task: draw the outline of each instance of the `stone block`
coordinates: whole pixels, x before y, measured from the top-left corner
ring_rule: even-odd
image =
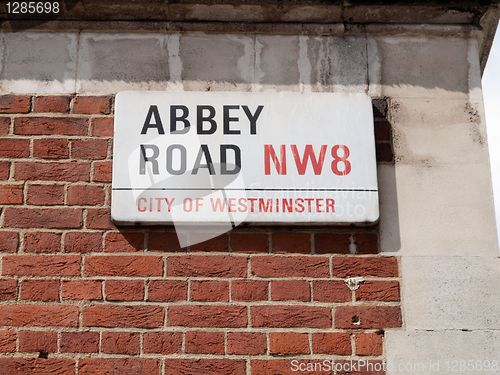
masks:
[[[253,36],[224,34],[187,34],[180,37],[180,56],[182,64],[182,76],[184,91],[251,91],[254,80],[254,40]]]
[[[402,257],[402,274],[404,278],[402,285],[403,308],[405,312],[406,330],[443,330],[447,329],[468,330],[500,329],[500,311],[497,306],[500,295],[498,284],[500,276],[500,259],[493,257]],[[455,348],[459,346],[454,342]]]
[[[439,331],[421,331],[389,331],[385,333],[387,367],[386,375],[397,375],[405,373],[412,374],[468,374],[499,373],[500,332],[496,331]],[[496,361],[496,367],[492,366],[492,361]]]
[[[256,51],[255,79],[259,91],[269,92],[292,91],[300,91],[299,51],[299,36],[282,36],[260,35],[256,37],[255,47]]]
[[[468,72],[469,68],[467,39],[451,38],[384,37],[376,38],[379,53],[383,62],[382,67],[382,87],[384,96],[395,97],[419,97],[424,98],[467,97],[468,89]]]
[[[2,42],[0,48],[1,63],[0,70],[0,90],[4,92],[27,93],[67,93],[74,92],[77,61],[77,33],[59,33],[31,32],[27,31],[20,33],[2,33],[1,38]]]
[[[77,92],[91,94],[100,93],[108,94],[126,90],[166,90],[169,79],[169,58],[167,48],[167,35],[156,33],[140,34],[82,33],[79,50],[79,60],[77,76]]]
[[[498,256],[498,248],[490,176],[489,164],[475,164],[407,165],[402,164],[379,166],[381,251],[393,254],[411,256]]]

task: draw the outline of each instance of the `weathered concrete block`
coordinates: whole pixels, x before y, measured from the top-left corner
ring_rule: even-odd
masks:
[[[250,91],[254,80],[254,40],[253,36],[214,34],[210,35],[196,34],[181,35],[180,42],[180,55],[182,63],[182,76],[184,89],[188,91]]]
[[[433,330],[456,329],[500,329],[500,311],[497,306],[500,295],[498,284],[500,276],[500,260],[496,257],[402,257],[402,272],[405,280],[402,284],[402,292],[404,304],[406,330],[426,329]]]
[[[468,94],[468,75],[469,63],[467,57],[468,52],[467,39],[451,38],[422,38],[400,37],[385,37],[376,39],[382,60],[382,75],[383,95],[393,97],[419,97],[423,98],[434,97],[462,97]]]
[[[77,91],[83,93],[114,93],[125,90],[166,90],[169,78],[169,58],[167,50],[167,37],[163,34],[110,34],[82,33],[79,51],[79,60],[77,76]]]
[[[386,375],[393,375],[405,373],[412,374],[464,374],[499,373],[500,332],[496,331],[451,331],[440,330],[431,332],[421,331],[406,332],[402,331],[389,331],[385,333],[387,364],[393,368],[386,371]],[[460,369],[461,364],[465,366],[466,371]],[[496,366],[492,367],[492,361],[496,361]]]
[[[256,42],[255,46],[256,50],[255,75],[259,91],[270,91],[274,92],[285,91],[300,91],[299,50],[299,36],[280,36],[260,35],[256,37]]]
[[[333,40],[333,51],[332,60],[333,72],[332,83],[334,92],[366,92],[368,87],[367,45],[367,40],[363,37],[335,37]]]
[[[75,88],[76,60],[77,52],[77,33],[70,33],[22,32],[24,33],[1,33],[2,40],[0,50],[1,59],[0,74],[0,88],[2,92],[29,93],[35,92],[40,93],[58,92],[62,93],[73,92]]]
[[[485,122],[476,108],[467,100],[443,99],[438,100],[434,99],[414,99],[392,100],[391,116],[394,141],[395,158],[397,163],[409,163],[430,166],[437,164],[463,164],[488,163],[488,157],[487,138]]]
[[[381,251],[406,256],[498,256],[498,250],[490,176],[489,164],[472,164],[450,164],[420,165],[398,164],[394,167],[389,165],[379,167]]]

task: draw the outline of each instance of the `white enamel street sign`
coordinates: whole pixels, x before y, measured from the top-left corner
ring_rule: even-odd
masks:
[[[373,116],[370,96],[361,94],[315,93],[151,92],[121,92],[116,96],[111,218],[118,223],[128,224],[233,223],[286,223],[291,224],[356,223],[375,222],[379,216]]]

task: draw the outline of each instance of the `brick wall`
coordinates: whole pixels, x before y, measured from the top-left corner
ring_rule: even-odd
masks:
[[[341,365],[352,359],[368,359],[380,364],[384,359],[384,329],[401,327],[398,258],[379,256],[378,226],[362,227],[271,227],[239,228],[209,241],[181,250],[172,227],[115,227],[110,220],[111,159],[113,127],[113,97],[0,95],[0,224],[0,373],[71,374],[277,374],[298,373],[291,370],[295,359],[309,367],[328,358]],[[392,162],[390,125],[385,119],[385,100],[375,100],[377,156],[381,163]],[[343,282],[351,276],[362,276],[365,280],[354,292]],[[360,368],[355,371],[318,371],[309,373],[338,373],[381,374],[385,372]],[[350,255],[348,243],[356,240],[358,254]]]

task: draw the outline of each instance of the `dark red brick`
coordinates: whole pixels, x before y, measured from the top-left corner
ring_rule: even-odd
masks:
[[[181,280],[150,280],[148,286],[148,301],[168,302],[183,301],[187,300],[187,281]]]
[[[229,301],[229,281],[207,280],[191,280],[191,300],[196,301]]]
[[[69,158],[69,143],[67,139],[35,139],[33,142],[33,156],[37,158],[54,159],[64,159]]]
[[[146,332],[143,336],[143,349],[145,354],[178,354],[182,353],[182,333],[178,332]]]
[[[73,113],[78,114],[110,114],[111,103],[109,98],[100,96],[78,96],[74,98],[73,109]]]
[[[33,112],[44,113],[69,113],[69,106],[71,98],[70,96],[56,96],[50,95],[52,96],[43,96],[35,97],[34,100]]]
[[[27,279],[22,281],[21,286],[20,294],[20,298],[26,300],[54,301],[59,299],[59,294],[60,280],[47,280]]]
[[[272,253],[292,253],[311,254],[311,235],[306,233],[281,232],[277,232],[272,234]]]
[[[101,346],[101,350],[103,353],[118,354],[140,354],[140,334],[136,332],[103,332],[102,335]]]
[[[269,253],[269,235],[262,233],[231,233],[231,248],[233,252],[250,253]]]
[[[185,353],[202,354],[224,354],[224,332],[214,332],[194,331],[186,332]]]
[[[24,237],[24,252],[46,253],[61,252],[61,234],[57,233],[41,232],[27,232]]]
[[[60,351],[63,353],[97,353],[99,350],[99,332],[61,332]]]
[[[27,95],[19,95],[8,94],[4,95],[0,95],[0,113],[29,113],[31,109],[31,97]]]
[[[28,185],[27,200],[27,204],[32,205],[60,205],[64,204],[64,185],[43,185],[31,184]]]
[[[361,329],[384,328],[392,328],[401,326],[401,319],[400,308],[397,306],[340,306],[335,309],[335,327],[342,329]]]
[[[67,117],[21,117],[14,120],[14,134],[21,135],[88,135],[88,119]]]
[[[19,352],[35,352],[52,353],[57,352],[57,332],[35,331],[20,331],[19,334]]]

